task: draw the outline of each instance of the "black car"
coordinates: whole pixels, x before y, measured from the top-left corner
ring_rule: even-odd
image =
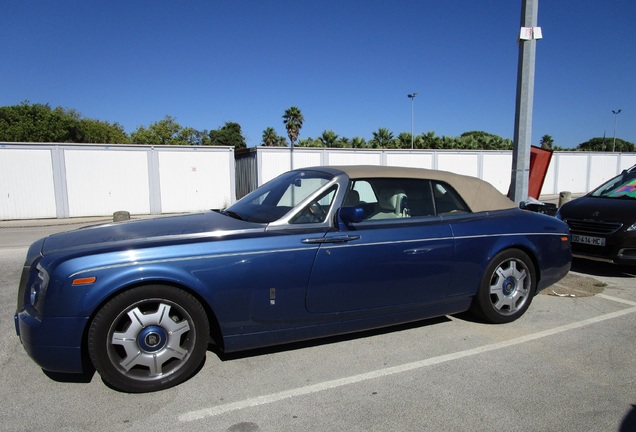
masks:
[[[559,210],[557,216],[563,220],[569,225],[571,232],[572,252],[575,257],[611,262],[618,264],[636,265],[636,164],[617,176],[604,183],[593,191],[584,196],[564,204]]]

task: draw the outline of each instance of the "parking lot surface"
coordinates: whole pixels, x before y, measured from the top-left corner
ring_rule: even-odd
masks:
[[[152,394],[124,394],[108,388],[97,375],[69,377],[44,374],[27,356],[15,333],[13,319],[20,271],[28,244],[42,236],[96,222],[91,219],[67,223],[0,223],[0,319],[4,332],[0,333],[0,387],[4,402],[0,408],[0,429],[8,431],[56,430],[65,431],[222,431],[243,432],[266,431],[500,431],[635,431],[636,423],[636,269],[576,260],[568,278],[536,297],[528,312],[519,321],[505,325],[485,325],[465,315],[444,317],[390,328],[228,356],[209,351],[204,365],[195,377],[175,388]]]

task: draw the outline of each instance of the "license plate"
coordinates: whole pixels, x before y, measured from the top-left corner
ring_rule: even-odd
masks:
[[[585,244],[597,246],[605,246],[605,238],[588,236],[573,234],[572,235],[572,242]]]

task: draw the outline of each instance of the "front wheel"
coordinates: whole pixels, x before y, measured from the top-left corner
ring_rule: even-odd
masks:
[[[532,260],[522,251],[515,249],[510,249],[499,253],[491,260],[484,273],[477,293],[471,307],[471,312],[491,323],[506,323],[511,322],[522,316],[529,307],[536,289],[536,272]]]
[[[209,323],[205,312],[198,300],[185,291],[169,286],[156,285],[138,287],[121,293],[109,301],[100,309],[90,325],[88,336],[88,349],[91,360],[96,369],[105,381],[115,388],[127,392],[151,392],[171,387],[184,381],[192,375],[204,360],[209,336]]]

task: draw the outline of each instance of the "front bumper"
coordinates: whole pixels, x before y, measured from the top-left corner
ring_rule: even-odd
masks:
[[[25,309],[17,312],[14,316],[16,331],[28,355],[44,370],[53,372],[74,373],[84,372],[83,364],[82,345],[83,332],[88,321],[88,317],[46,317],[41,321],[37,316],[34,310]]]
[[[598,246],[572,243],[572,253],[574,257],[604,262],[626,265],[636,265],[636,247],[624,247],[624,245],[617,245],[613,243],[609,243],[605,246]]]

